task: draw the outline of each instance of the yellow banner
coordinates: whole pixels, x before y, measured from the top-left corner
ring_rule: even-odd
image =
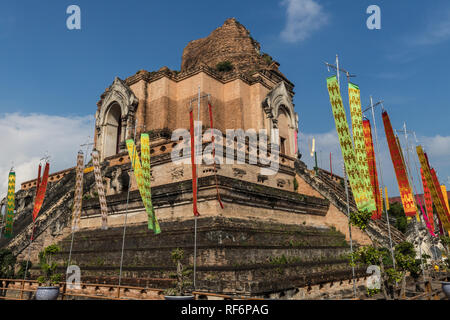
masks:
[[[360,98],[360,89],[356,84],[349,83],[348,89],[349,101],[351,117],[355,157],[360,173],[360,180],[364,190],[364,195],[367,199],[369,204],[367,208],[370,212],[377,211],[373,188],[370,178],[369,169],[367,158],[365,140],[363,125],[362,112]]]
[[[355,200],[358,210],[362,211],[366,210],[373,211],[372,209],[369,209],[369,202],[365,191],[366,191],[361,178],[362,178],[356,158],[352,140],[340,91],[336,76],[327,78],[327,84],[331,106],[335,121],[336,128],[345,165],[345,168],[348,178],[353,196]]]

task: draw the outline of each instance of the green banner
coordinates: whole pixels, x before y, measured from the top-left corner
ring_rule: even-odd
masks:
[[[364,189],[365,196],[368,200],[369,204],[368,209],[371,213],[376,210],[376,203],[374,198],[373,187],[370,178],[369,169],[366,155],[365,140],[362,120],[362,113],[360,97],[360,88],[356,85],[349,82],[348,94],[349,92],[349,101],[352,125],[353,137],[356,160],[360,174],[361,183]]]
[[[126,143],[139,191],[147,213],[148,215],[148,227],[150,230],[154,230],[155,234],[161,233],[160,227],[156,217],[152,203],[151,194],[151,185],[150,181],[151,177],[150,168],[150,155],[149,138],[148,134],[141,134],[141,148],[142,168],[141,163],[137,154],[136,148],[133,140],[127,140]]]
[[[341,95],[339,86],[335,75],[331,77],[327,78],[327,85],[336,127],[347,174],[352,192],[358,209],[362,211],[367,210],[371,211],[369,208],[369,203],[361,177],[356,159],[355,153],[351,136]]]
[[[15,172],[12,171],[9,173],[8,182],[7,207],[6,218],[4,233],[5,238],[10,238],[12,237],[13,229],[14,213],[15,207]]]

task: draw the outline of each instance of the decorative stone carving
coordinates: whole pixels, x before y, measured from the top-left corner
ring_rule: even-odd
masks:
[[[294,106],[292,102],[292,93],[289,92],[284,81],[280,81],[267,95],[262,103],[262,107],[269,121],[270,128],[271,143],[279,143],[278,138],[273,130],[279,128],[279,123],[278,118],[280,114],[280,109],[283,109],[282,113],[284,113],[288,119],[288,124],[287,122],[289,140],[290,144],[289,148],[293,154],[295,147],[295,137],[294,132],[298,130],[298,116],[294,110]],[[281,127],[286,125],[286,123],[281,123]],[[286,135],[284,138],[288,138]]]
[[[259,174],[257,178],[258,180],[258,182],[264,183],[267,179],[268,181],[268,177],[267,175],[263,175]]]
[[[272,120],[276,125],[280,107],[283,106],[286,108],[289,113],[290,117],[290,124],[293,128],[298,129],[298,117],[297,113],[295,113],[291,95],[287,89],[284,81],[280,81],[267,95],[263,101],[262,106],[268,118],[274,119]]]
[[[287,182],[283,179],[277,179],[277,186],[280,187],[284,187],[286,183]]]
[[[170,170],[171,175],[173,180],[180,180],[184,175],[184,169],[182,168],[174,168]]]
[[[233,173],[234,177],[242,178],[246,173],[246,171],[242,169],[237,168],[233,168]]]

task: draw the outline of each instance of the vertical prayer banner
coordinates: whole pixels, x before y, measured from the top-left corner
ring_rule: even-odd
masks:
[[[431,229],[434,233],[435,230],[434,221],[433,210],[431,194],[424,175],[423,170],[422,168],[420,169],[422,182],[424,192],[424,196],[425,206],[431,228]]]
[[[161,233],[160,227],[154,212],[154,209],[152,204],[150,186],[150,154],[149,150],[146,145],[147,143],[149,146],[149,138],[147,134],[143,134],[141,137],[141,152],[144,151],[143,159],[145,168],[145,172],[147,179],[144,176],[144,171],[141,164],[136,148],[134,141],[130,139],[126,141],[127,147],[136,181],[142,200],[148,216],[148,230],[154,230],[155,234]],[[143,142],[144,143],[144,147],[142,151]]]
[[[80,151],[77,156],[76,177],[74,199],[72,218],[72,231],[77,231],[79,228],[79,224],[81,217],[82,202],[83,186],[84,164],[84,154]]]
[[[389,148],[391,157],[396,175],[397,180],[400,194],[406,217],[411,217],[417,215],[416,207],[412,191],[409,182],[407,175],[406,169],[404,165],[397,141],[393,131],[391,123],[388,115],[386,111],[383,111],[382,116],[386,135],[387,141]]]
[[[38,215],[43,204],[47,187],[49,172],[49,163],[47,162],[45,166],[44,173],[42,179],[42,181],[39,181],[40,175],[40,165],[39,167],[38,182],[38,186],[36,194],[35,202],[33,211],[32,215],[33,217],[33,221],[36,221],[35,220]]]
[[[149,209],[148,212],[148,229],[153,230],[157,223],[155,214],[152,202],[151,187],[151,169],[150,146],[150,140],[148,134],[141,134],[141,150],[142,170],[142,174],[143,180],[146,205]],[[157,229],[159,230],[159,224]]]
[[[345,167],[349,180],[351,189],[358,209],[362,211],[369,210],[370,206],[361,177],[356,159],[349,128],[336,76],[327,78],[327,85],[331,104],[338,136],[344,161]]]
[[[9,174],[8,179],[8,183],[7,204],[6,219],[5,223],[4,236],[7,238],[11,238],[13,233],[13,226],[15,206],[15,181],[16,179],[15,172],[11,171]]]
[[[433,203],[434,203],[439,219],[441,222],[443,227],[446,231],[450,231],[450,225],[447,215],[448,211],[446,207],[443,203],[443,198],[440,191],[441,191],[439,183],[436,176],[433,175],[434,169],[430,170],[429,164],[426,156],[420,144],[416,149],[425,180],[430,191]]]
[[[378,187],[374,191],[370,176],[366,153],[366,146],[363,125],[362,112],[360,98],[360,89],[356,84],[349,83],[348,91],[353,137],[354,147],[356,159],[360,174],[360,180],[364,190],[364,194],[367,199],[369,204],[367,208],[370,212],[376,211],[376,204],[375,197],[377,193]]]
[[[382,201],[382,190],[379,186],[377,171],[375,155],[372,135],[370,121],[368,120],[364,120],[363,125],[365,145],[365,149],[367,156],[367,161],[370,180],[376,205],[376,209],[377,210],[373,211],[372,219],[381,219],[383,206]]]
[[[102,222],[102,230],[106,230],[108,229],[107,218],[108,213],[107,209],[107,205],[104,187],[103,183],[103,179],[101,173],[100,166],[99,153],[97,150],[93,150],[92,154],[92,158],[94,174],[98,196],[99,196],[99,200],[101,212]]]

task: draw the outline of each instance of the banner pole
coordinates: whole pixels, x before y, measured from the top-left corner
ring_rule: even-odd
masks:
[[[404,122],[404,132],[406,144],[406,154],[407,152],[406,162],[407,170],[409,171],[409,175],[410,183],[411,184],[413,189],[416,190],[413,177],[412,172],[410,165],[409,148],[409,146],[406,128],[406,122]],[[418,218],[415,224],[415,230],[419,238],[419,255],[421,262],[421,267],[423,274],[423,278],[425,284],[426,279],[425,278],[425,270],[423,265],[422,254],[422,239],[419,233],[418,224],[422,222],[421,221],[420,217],[417,212],[417,218]],[[417,196],[417,191],[416,194]]]
[[[371,111],[373,120],[375,133],[375,137],[377,148],[377,155],[379,166],[376,166],[379,168],[380,172],[380,177],[382,188],[386,188],[385,187],[383,179],[382,164],[380,154],[380,148],[378,140],[377,129],[374,111],[374,107],[373,100],[372,96],[370,96]],[[391,256],[393,261],[393,264],[394,270],[396,265],[392,242],[391,232],[389,218],[389,214],[387,208],[387,200],[388,199],[384,198],[384,206],[383,208],[386,215],[388,230],[389,239],[390,245]]]
[[[348,227],[349,228],[350,248],[352,259],[352,274],[353,290],[354,298],[356,298],[356,289],[355,272],[355,268],[353,264],[353,245],[351,227],[350,217],[349,198],[349,193],[347,181],[347,176],[345,167],[345,163],[343,163],[343,167],[344,183],[346,195],[347,207]]]
[[[351,252],[352,256],[352,261],[353,263],[353,248],[351,228],[350,217],[349,191],[347,181],[347,175],[344,161],[343,166],[344,183],[346,195],[347,209],[348,225],[349,229],[350,247]],[[337,80],[340,92],[340,71],[345,72],[348,82],[350,77],[355,77],[355,75],[351,75],[348,71],[339,68],[339,59],[336,53],[336,66],[331,65],[327,63],[325,63],[328,68],[334,68],[336,71]],[[356,298],[356,288],[355,273],[355,269],[352,263],[352,274],[353,290],[354,298]],[[316,168],[317,166],[317,155],[316,157]]]
[[[131,184],[131,174],[130,176],[127,194],[126,210],[125,212],[124,225],[122,243],[121,253],[120,268],[119,272],[118,289],[118,293],[120,296],[120,288],[122,276],[123,267],[123,263],[124,247],[126,234],[127,220],[128,210],[129,204],[129,200]],[[138,120],[135,117],[134,131],[134,135],[133,139],[134,141],[133,148],[132,157],[130,161],[131,172],[134,173],[133,164],[135,160],[137,152],[136,141],[136,132]]]

